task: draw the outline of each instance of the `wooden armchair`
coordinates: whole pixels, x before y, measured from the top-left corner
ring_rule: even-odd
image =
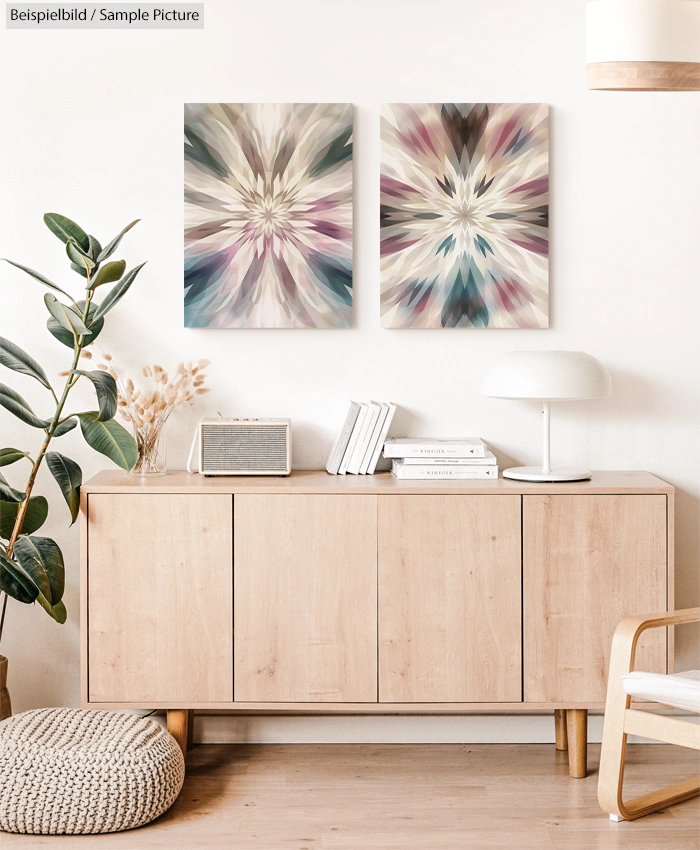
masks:
[[[700,726],[682,718],[656,714],[651,711],[630,709],[631,696],[640,697],[674,707],[700,712],[700,684],[696,670],[689,674],[664,675],[637,673],[632,675],[638,638],[644,630],[700,621],[700,607],[673,612],[627,618],[620,623],[613,637],[601,753],[598,789],[599,804],[612,820],[632,820],[691,798],[700,794],[700,777],[696,776],[682,782],[624,802],[623,797],[623,784],[627,735],[632,734],[673,744],[700,750]]]

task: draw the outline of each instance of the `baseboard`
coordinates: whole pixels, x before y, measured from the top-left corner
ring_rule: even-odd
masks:
[[[542,715],[400,716],[309,717],[305,716],[243,716],[202,714],[195,717],[194,741],[202,743],[317,743],[321,744],[446,743],[554,743],[554,723],[552,714]],[[589,742],[599,742],[602,731],[602,716],[591,715],[589,719]]]
[[[238,744],[243,743],[268,744],[421,744],[426,743],[443,744],[554,744],[553,714],[524,715],[410,716],[242,716],[220,713],[199,713],[195,715],[194,742],[209,744]],[[588,743],[600,743],[603,725],[602,713],[588,713]],[[660,743],[629,735],[628,743]],[[159,712],[152,718],[165,725],[165,712]],[[682,713],[683,719],[700,723],[700,718]],[[680,712],[664,710],[664,714],[681,716]]]

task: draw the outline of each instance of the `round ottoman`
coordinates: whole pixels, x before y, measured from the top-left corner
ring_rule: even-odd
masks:
[[[116,832],[146,824],[167,810],[177,798],[184,780],[185,767],[182,753],[174,738],[155,722],[133,715],[100,711],[58,708],[28,711],[0,722],[0,829],[10,832],[36,834],[75,834]]]

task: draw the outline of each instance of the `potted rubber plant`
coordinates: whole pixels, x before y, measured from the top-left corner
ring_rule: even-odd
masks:
[[[36,412],[17,391],[0,382],[0,407],[23,422],[37,436],[35,449],[0,448],[0,468],[21,463],[28,469],[22,488],[11,485],[0,471],[0,642],[9,598],[28,605],[37,601],[56,622],[65,623],[67,614],[62,598],[64,589],[64,559],[56,540],[37,534],[50,512],[46,496],[34,494],[37,473],[45,462],[66,503],[73,524],[77,518],[82,471],[75,461],[53,448],[54,442],[79,425],[86,443],[127,471],[137,462],[137,448],[134,438],[114,420],[118,402],[115,380],[103,371],[86,371],[78,368],[82,350],[94,342],[102,330],[108,313],[128,291],[144,264],[127,271],[125,260],[111,260],[125,234],[139,221],[132,222],[103,248],[99,241],[66,216],[48,212],[43,218],[47,227],[64,245],[71,269],[81,278],[82,296],[74,297],[39,272],[18,263],[6,260],[49,289],[44,296],[48,333],[69,349],[62,387],[55,388],[40,364],[27,351],[0,335],[0,365],[24,377],[38,381],[46,391],[49,412]],[[76,412],[66,406],[72,389],[80,379],[92,383],[96,396],[96,410]],[[6,686],[7,659],[0,655],[0,720],[12,713]]]

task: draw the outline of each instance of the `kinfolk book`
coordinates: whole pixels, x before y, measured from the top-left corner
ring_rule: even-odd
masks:
[[[405,457],[401,459],[405,466],[415,465],[448,466],[458,467],[462,466],[485,465],[497,465],[497,459],[491,451],[487,450],[485,457],[470,457],[466,458],[458,457],[439,458],[419,457]]]
[[[391,458],[422,457],[431,458],[451,457],[455,458],[459,457],[466,458],[472,457],[485,458],[487,450],[485,443],[479,438],[437,439],[433,438],[389,438],[384,445],[384,457]]]
[[[392,465],[392,473],[397,479],[408,480],[424,480],[435,479],[439,480],[482,479],[498,479],[498,466],[463,466],[405,465],[399,460],[393,460]]]

